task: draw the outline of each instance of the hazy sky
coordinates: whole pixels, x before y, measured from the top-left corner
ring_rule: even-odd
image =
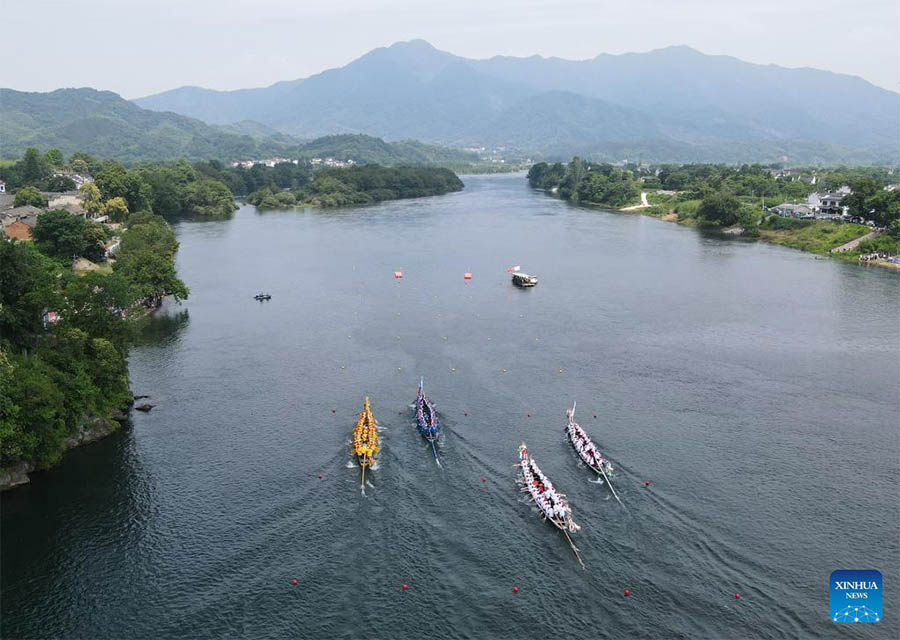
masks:
[[[641,0],[452,0],[444,3],[425,0],[89,0],[0,0],[0,31],[1,87],[36,91],[85,86],[113,90],[130,99],[184,85],[226,89],[260,86],[306,76],[349,62],[373,48],[423,37],[436,47],[465,57],[484,58],[496,55],[539,55],[583,59],[603,53],[642,51],[684,43],[706,53],[731,55],[748,61],[794,67],[805,66],[858,75],[880,86],[900,92],[900,3],[895,0]]]

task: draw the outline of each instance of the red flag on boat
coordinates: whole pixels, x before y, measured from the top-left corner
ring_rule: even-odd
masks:
[[[520,270],[520,266],[515,266],[507,269],[507,273],[511,273],[516,272]]]
[[[403,275],[401,271],[395,271],[394,273],[394,277],[399,280],[400,279],[402,279]]]

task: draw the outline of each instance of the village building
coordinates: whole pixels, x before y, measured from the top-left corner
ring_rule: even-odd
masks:
[[[37,220],[38,216],[44,212],[40,208],[29,205],[19,207],[15,207],[4,214],[2,220],[2,225],[3,231],[7,238],[14,239],[21,241],[31,241],[33,236],[32,232]]]
[[[0,181],[0,193],[6,193],[6,185],[5,181]]]
[[[808,205],[800,204],[783,203],[769,210],[783,217],[794,218],[806,218],[813,217],[813,211]]]
[[[819,217],[828,218],[841,217],[846,211],[848,207],[841,206],[841,202],[846,194],[838,192],[832,192],[820,196],[819,213]]]

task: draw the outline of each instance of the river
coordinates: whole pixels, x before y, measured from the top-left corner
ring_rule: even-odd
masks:
[[[655,218],[576,207],[530,189],[521,175],[465,177],[466,190],[451,195],[346,209],[259,212],[244,205],[230,221],[177,223],[179,273],[193,292],[189,300],[159,313],[129,357],[133,390],[158,406],[113,437],[69,453],[61,464],[2,497],[2,636],[13,638],[474,638],[572,637],[585,638],[880,638],[900,636],[900,424],[900,277],[887,270],[838,263],[781,247],[715,238]],[[514,466],[521,441],[572,504],[586,570],[580,567],[564,538],[520,498]],[[836,569],[878,569],[884,573],[886,618],[878,624],[837,625],[828,619],[829,574]],[[614,463],[622,506],[581,466],[563,436],[564,410],[577,400],[577,418]],[[348,438],[366,394],[383,429],[383,457],[361,496],[358,468],[348,467]],[[410,407],[420,375],[438,410],[444,431],[436,462],[413,426]],[[513,264],[541,277],[530,291],[512,287],[505,269]],[[273,294],[268,304],[251,299],[259,289]]]

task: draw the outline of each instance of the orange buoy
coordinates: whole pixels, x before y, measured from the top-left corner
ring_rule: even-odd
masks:
[[[394,274],[395,279],[402,279],[403,276],[402,271],[395,271]]]
[[[624,596],[628,597],[629,595],[630,597],[631,592],[629,589],[625,589],[624,592]]]
[[[296,586],[298,585],[298,580],[295,578],[291,580],[291,585]]]
[[[472,279],[472,273],[468,272],[464,273],[464,279],[467,280],[467,281]]]

